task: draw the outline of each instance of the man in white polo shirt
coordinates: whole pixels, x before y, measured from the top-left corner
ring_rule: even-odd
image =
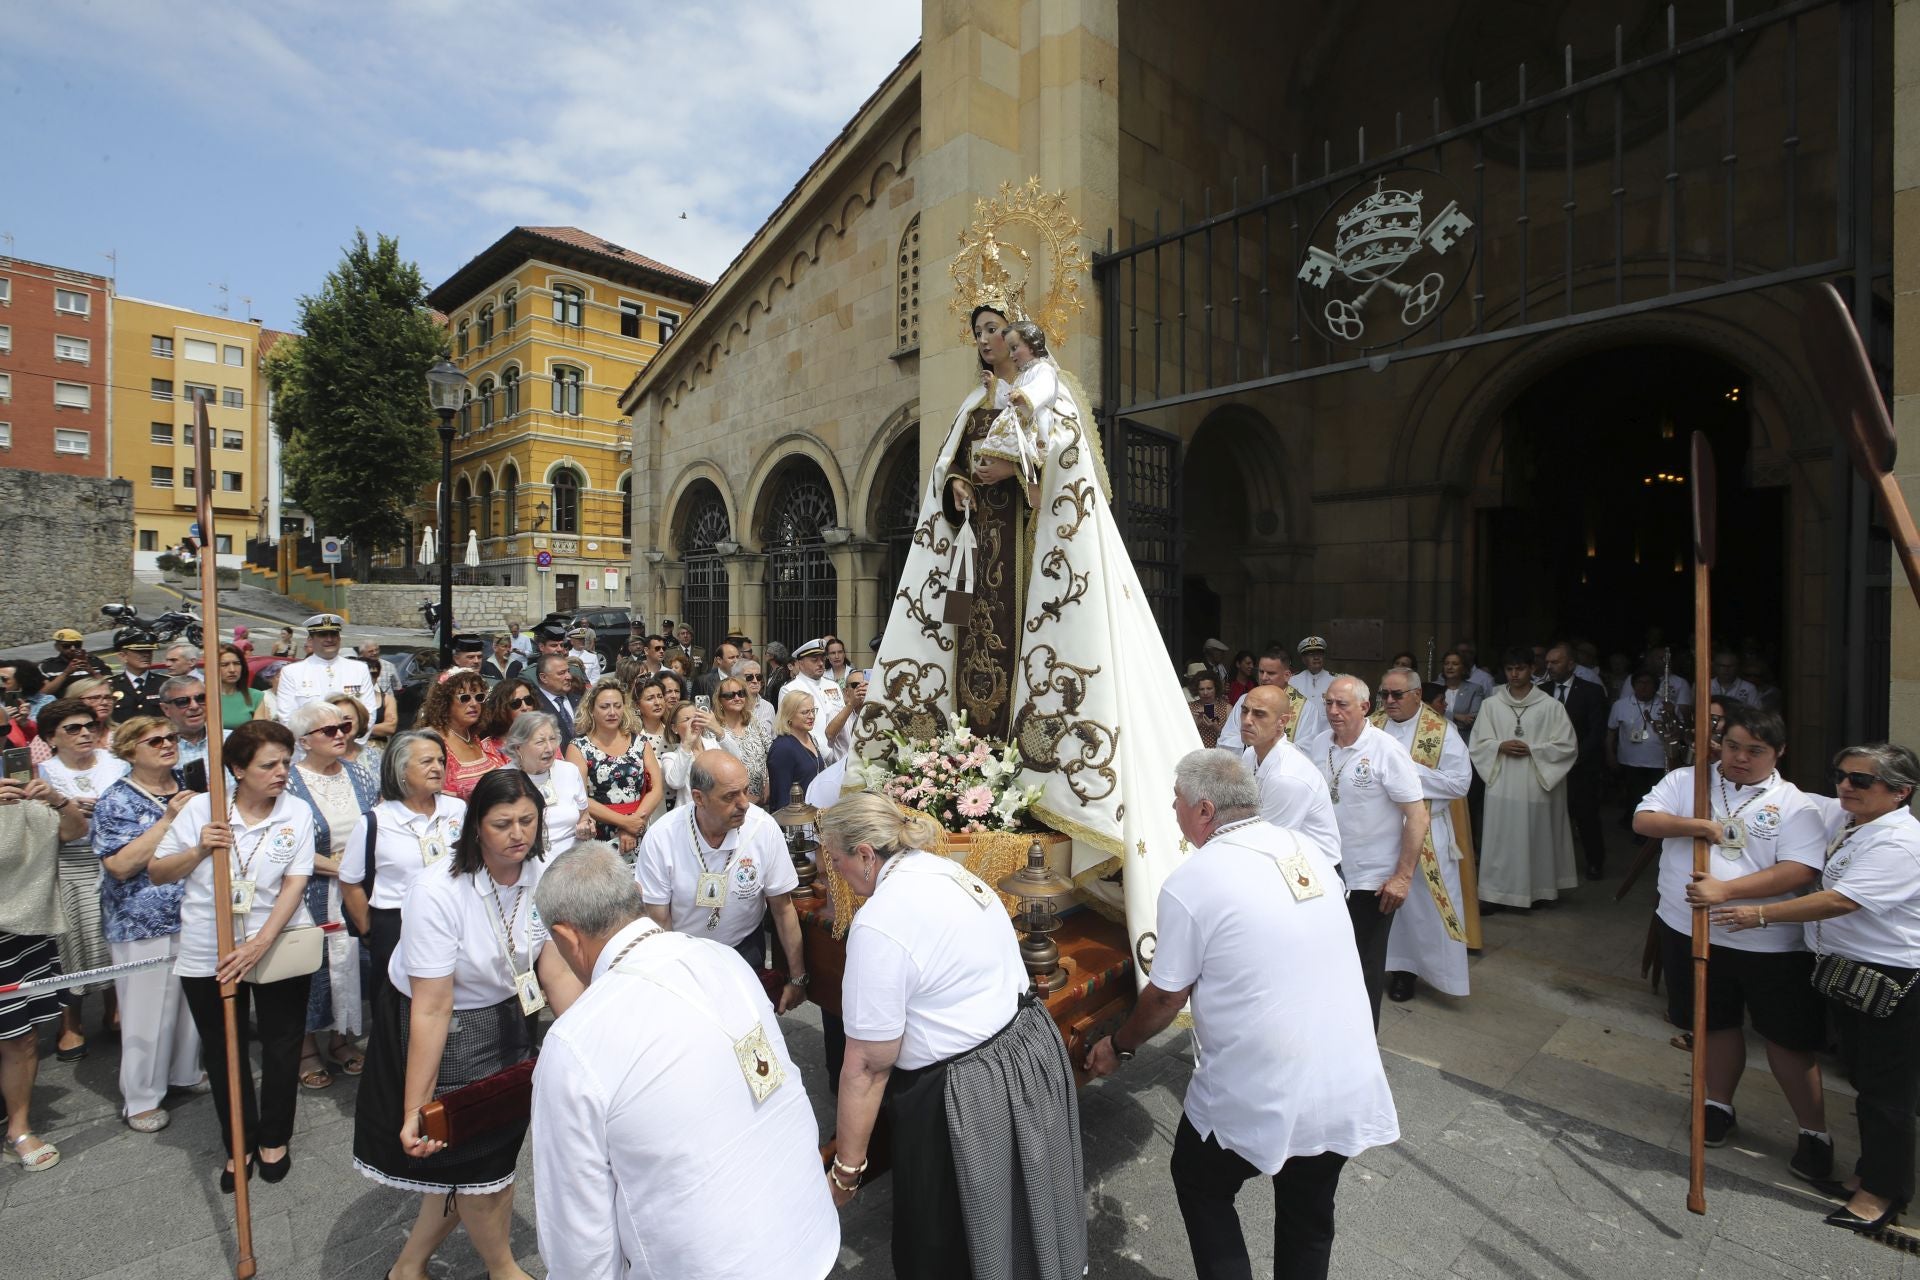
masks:
[[[1287,700],[1284,730],[1287,740],[1293,743],[1310,742],[1313,735],[1301,736],[1302,712],[1306,703],[1306,697],[1291,685],[1292,671],[1290,658],[1284,649],[1275,647],[1257,660],[1256,687],[1269,686],[1280,688]],[[1246,694],[1233,704],[1217,741],[1218,747],[1238,752],[1247,745],[1243,739],[1241,722]]]
[[[791,895],[799,881],[778,825],[747,797],[747,770],[736,757],[717,748],[698,754],[690,766],[689,780],[693,801],[650,825],[634,865],[634,877],[640,885],[647,915],[662,927],[718,941],[737,950],[757,974],[765,965],[761,921],[769,910],[791,974],[776,1011],[784,1013],[804,1000],[808,978],[799,923]]]
[[[336,693],[347,692],[366,707],[368,725],[380,719],[380,699],[374,674],[356,657],[341,657],[341,631],[345,621],[338,614],[324,613],[309,617],[304,624],[312,647],[312,654],[283,668],[275,700],[279,722],[291,726],[293,713],[309,702],[321,701]]]
[[[1364,990],[1332,863],[1297,834],[1259,820],[1255,782],[1243,763],[1216,749],[1190,752],[1176,765],[1174,809],[1182,835],[1197,848],[1167,876],[1157,900],[1157,947],[1137,1003],[1125,1025],[1090,1049],[1084,1066],[1097,1077],[1113,1074],[1190,1002],[1196,1039],[1203,1046],[1185,1097],[1169,1169],[1199,1276],[1245,1276],[1253,1274],[1234,1199],[1245,1181],[1265,1174],[1274,1184],[1274,1257],[1289,1280],[1325,1280],[1330,1264],[1338,1180],[1346,1159],[1398,1139],[1397,1114],[1366,1014]]]
[[[1340,834],[1324,776],[1302,752],[1285,738],[1287,691],[1276,686],[1259,686],[1245,694],[1241,702],[1242,736],[1247,743],[1241,759],[1255,773],[1260,793],[1260,814],[1265,821],[1290,829],[1312,841],[1334,864],[1340,861]]]
[[[1394,914],[1404,904],[1430,823],[1417,770],[1402,745],[1366,721],[1372,705],[1366,684],[1353,676],[1339,676],[1328,686],[1323,699],[1329,730],[1315,739],[1307,754],[1326,779],[1341,837],[1342,872],[1348,889],[1347,902],[1374,1022],[1377,1029],[1387,948]]]

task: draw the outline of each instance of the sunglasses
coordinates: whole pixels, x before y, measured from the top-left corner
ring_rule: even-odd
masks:
[[[459,693],[452,696],[453,700],[463,704],[479,702],[483,700],[483,695],[472,693]]]
[[[1409,690],[1383,690],[1378,691],[1380,698],[1385,701],[1397,701],[1405,697],[1416,696],[1417,691]]]
[[[348,732],[348,726],[342,722],[329,725],[321,726],[309,731],[309,735],[322,735],[330,737],[336,737]]]
[[[746,697],[745,691],[733,691],[720,694],[721,700],[740,700]]]
[[[157,734],[141,740],[139,746],[160,748],[176,744],[178,740],[178,734]]]
[[[1884,784],[1884,780],[1871,773],[1833,769],[1830,775],[1832,783],[1836,788],[1843,782],[1856,790],[1868,790],[1877,783]]]
[[[96,725],[91,722],[72,722],[58,726],[57,731],[77,735],[83,733],[90,734],[96,732]]]
[[[750,674],[743,677],[743,679],[750,683],[757,683],[763,681],[763,676],[759,674]]]
[[[166,699],[167,705],[182,709],[195,705],[205,705],[207,701],[206,695],[202,694]]]
[[[517,698],[509,701],[507,705],[511,709],[531,709],[537,704],[530,698]]]

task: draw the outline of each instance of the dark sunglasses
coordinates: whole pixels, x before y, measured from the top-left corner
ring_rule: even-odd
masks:
[[[749,683],[764,681],[762,674],[748,674],[742,678]]]
[[[484,695],[472,693],[460,693],[453,695],[453,700],[462,704],[482,701]]]
[[[1871,773],[1833,769],[1830,775],[1832,783],[1836,788],[1843,782],[1857,790],[1867,790],[1877,783],[1884,784],[1884,780]]]
[[[1417,690],[1387,690],[1381,689],[1378,696],[1385,701],[1397,701],[1406,697],[1417,696]]]
[[[719,695],[724,700],[738,700],[743,699],[747,696],[744,690],[725,692]]]
[[[332,737],[339,736],[348,732],[348,726],[344,723],[337,723],[329,725],[321,726],[309,731],[309,735],[316,734]]]
[[[182,709],[195,705],[205,705],[207,701],[206,694],[200,694],[167,699],[167,705]]]
[[[57,731],[71,734],[90,733],[96,732],[96,725],[92,722],[71,722],[58,726]]]
[[[159,748],[176,744],[178,740],[178,734],[169,733],[157,735],[140,740],[140,746]]]
[[[531,709],[537,704],[530,698],[516,698],[509,701],[507,705],[511,709]]]

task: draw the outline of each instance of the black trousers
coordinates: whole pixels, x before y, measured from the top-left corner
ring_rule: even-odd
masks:
[[[1841,1054],[1858,1094],[1856,1107],[1861,1153],[1855,1168],[1865,1191],[1903,1203],[1911,1201],[1915,1189],[1914,1150],[1916,1131],[1915,1105],[1920,1095],[1920,987],[1902,999],[1886,1018],[1873,1018],[1831,1000],[1827,1002],[1839,1037]],[[1914,970],[1875,966],[1903,985],[1914,976]]]
[[[243,1062],[240,1074],[243,1128],[250,1149],[286,1146],[293,1132],[301,1044],[305,1029],[311,974],[264,985],[240,983],[235,996],[239,1041],[244,1056],[249,1033],[249,1004],[252,1010],[253,1032],[261,1043],[261,1072],[257,1102],[251,1062]],[[215,978],[181,977],[187,1007],[201,1038],[203,1066],[208,1075],[225,1148],[231,1150],[232,1138],[224,1021],[219,982]]]
[[[1591,871],[1603,870],[1606,851],[1603,825],[1600,813],[1603,787],[1603,773],[1598,760],[1582,760],[1569,772],[1567,798],[1569,819],[1580,844],[1586,868]]]
[[[1177,1132],[1170,1170],[1193,1257],[1197,1280],[1252,1280],[1251,1264],[1234,1201],[1241,1186],[1260,1171],[1212,1137],[1203,1140],[1184,1113]],[[1275,1193],[1274,1280],[1327,1280],[1335,1228],[1335,1191],[1346,1157],[1334,1152],[1288,1159],[1272,1179]]]
[[[1378,890],[1352,890],[1347,893],[1346,904],[1352,924],[1375,1029],[1378,1030],[1387,951],[1394,915],[1380,912]]]

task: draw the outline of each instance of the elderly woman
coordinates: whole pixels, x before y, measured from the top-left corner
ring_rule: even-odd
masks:
[[[376,1003],[387,987],[387,965],[400,937],[402,908],[414,878],[450,855],[466,813],[466,802],[443,793],[445,754],[442,738],[430,730],[409,730],[396,735],[383,753],[378,803],[358,819],[341,859],[337,876],[341,889],[343,912],[366,941]]]
[[[128,771],[128,764],[104,748],[111,737],[102,730],[89,703],[64,697],[44,706],[36,720],[40,737],[52,745],[55,755],[39,767],[39,774],[59,796],[74,803],[82,819],[89,819],[98,798]],[[67,928],[60,942],[63,972],[76,973],[110,964],[110,952],[101,920],[100,867],[92,846],[89,829],[84,826],[78,835],[60,845],[60,887]],[[57,1045],[57,1056],[62,1062],[84,1058],[88,1050],[82,1015],[82,1000],[89,989],[106,991],[106,1024],[112,1024],[115,1001],[111,984],[104,982],[63,992],[63,1023]]]
[[[1080,1276],[1087,1260],[1079,1123],[1072,1071],[1059,1033],[1032,994],[1011,923],[994,892],[957,863],[926,850],[940,838],[940,827],[924,814],[904,814],[877,794],[843,796],[819,821],[821,851],[855,894],[867,897],[848,934],[842,994],[847,1049],[840,1075],[835,1156],[827,1175],[835,1203],[845,1205],[859,1189],[875,1119],[884,1104],[892,1124],[894,1163],[892,1261],[900,1276],[972,1274],[964,1263],[970,1256],[1023,1275]],[[1018,1146],[1018,1166],[1007,1155]]]
[[[78,838],[86,829],[86,817],[76,805],[53,792],[44,781],[0,778],[0,986],[54,977],[61,972],[56,938],[64,926],[58,881],[60,843]],[[61,1017],[61,998],[56,992],[0,994],[0,1092],[6,1106],[5,1157],[28,1172],[44,1171],[59,1162],[60,1152],[33,1133],[29,1123],[29,1100],[37,1071],[39,1026]]]
[[[441,736],[447,750],[445,791],[464,800],[482,775],[507,763],[504,755],[490,745],[478,730],[487,688],[478,673],[459,668],[445,673],[428,693],[418,718],[418,727],[431,729]]]
[[[1845,748],[1834,757],[1831,775],[1839,803],[1829,811],[1827,858],[1814,892],[1783,902],[1718,906],[1712,912],[1712,924],[1736,930],[1802,925],[1805,942],[1815,954],[1813,988],[1823,994],[1856,1092],[1860,1153],[1852,1178],[1832,1189],[1848,1202],[1826,1216],[1827,1223],[1869,1235],[1896,1221],[1914,1193],[1915,1108],[1920,1099],[1920,998],[1911,991],[1920,975],[1920,825],[1909,808],[1920,779],[1920,758],[1903,745],[1876,743]]]
[[[339,710],[348,721],[343,758],[344,763],[358,768],[377,784],[379,761],[383,739],[369,737],[369,714],[365,705],[353,694],[339,692],[328,695],[323,701]]]
[[[420,873],[407,894],[400,944],[388,965],[395,996],[376,1002],[374,1031],[355,1116],[354,1165],[375,1182],[421,1194],[419,1215],[392,1271],[418,1277],[458,1220],[493,1278],[520,1276],[510,1239],[514,1174],[527,1127],[525,1117],[449,1149],[424,1135],[419,1110],[432,1099],[531,1057],[531,1015],[549,1003],[562,1014],[582,990],[532,907],[545,849],[540,792],[530,777],[516,768],[491,772],[478,781],[451,860]]]
[[[245,1026],[249,1005],[262,1056],[257,1100],[251,1065],[240,1063],[242,1116],[232,1116],[226,1087],[212,1090],[226,1151],[232,1151],[233,1124],[240,1123],[243,1142],[250,1137],[263,1179],[277,1183],[289,1173],[301,1043],[312,975],[301,974],[270,982],[240,982],[290,926],[310,924],[303,899],[314,861],[313,821],[309,807],[286,793],[295,741],[288,728],[271,721],[251,721],[230,733],[224,747],[224,765],[233,782],[226,815],[216,820],[206,794],[193,796],[170,826],[146,869],[152,883],[163,886],[185,881],[176,972],[202,1043],[202,1061],[211,1081],[224,1082],[228,1071],[221,984],[236,981],[236,1013]],[[228,861],[239,940],[223,961],[218,958],[213,861],[217,857]],[[223,1192],[232,1191],[237,1175],[229,1162],[220,1179]]]
[[[1203,671],[1192,676],[1189,682],[1192,699],[1190,710],[1203,745],[1210,748],[1215,747],[1230,710],[1230,704],[1219,697],[1218,680],[1213,674]]]
[[[694,703],[683,703],[677,709],[668,736],[668,746],[660,761],[664,785],[662,809],[670,810],[691,802],[692,795],[689,779],[693,758],[703,751],[717,748],[720,744],[713,735],[714,721],[709,711]]]
[[[749,773],[748,796],[757,803],[765,800],[767,787],[767,753],[772,741],[771,725],[762,724],[752,709],[752,703],[759,700],[742,678],[731,676],[720,681],[716,688],[716,715],[714,728],[719,746],[740,760]]]
[[[139,716],[114,727],[113,751],[132,771],[108,787],[96,803],[92,816],[92,846],[104,872],[99,895],[110,956],[115,965],[155,959],[174,960],[179,950],[181,883],[154,885],[145,871],[168,829],[195,794],[179,781],[177,732],[163,717]],[[126,1122],[136,1132],[156,1133],[171,1121],[162,1104],[170,1088],[204,1091],[198,1034],[170,965],[117,975],[114,984],[121,1015],[119,1082]]]
[[[314,831],[314,868],[306,889],[306,909],[317,924],[344,920],[338,875],[341,859],[364,812],[377,802],[377,784],[364,767],[346,758],[359,719],[330,699],[304,704],[293,713],[291,726],[300,753],[288,782],[288,794],[306,804],[312,812]],[[362,1029],[358,950],[342,932],[327,938],[327,962],[313,975],[300,1066],[300,1084],[307,1089],[324,1089],[332,1083],[329,1062],[351,1076],[359,1074],[364,1059],[352,1046]],[[330,1031],[329,1048],[321,1051],[316,1036]],[[360,706],[349,694],[346,702]]]
[[[582,704],[587,714],[565,756],[586,778],[590,811],[596,823],[597,837],[615,845],[622,856],[630,860],[653,815],[662,802],[661,774],[654,749],[632,724],[624,693],[615,677],[597,682]]]
[[[771,809],[778,809],[790,803],[792,787],[797,784],[803,797],[818,773],[836,758],[832,753],[822,754],[812,735],[817,712],[813,695],[792,688],[783,694],[774,722],[774,736],[767,755],[768,791],[764,803]]]
[[[556,858],[570,850],[577,841],[591,838],[596,824],[588,811],[589,799],[582,773],[571,760],[559,757],[560,738],[556,719],[546,712],[532,712],[521,715],[507,732],[504,747],[512,766],[527,774],[541,794],[548,852]]]

